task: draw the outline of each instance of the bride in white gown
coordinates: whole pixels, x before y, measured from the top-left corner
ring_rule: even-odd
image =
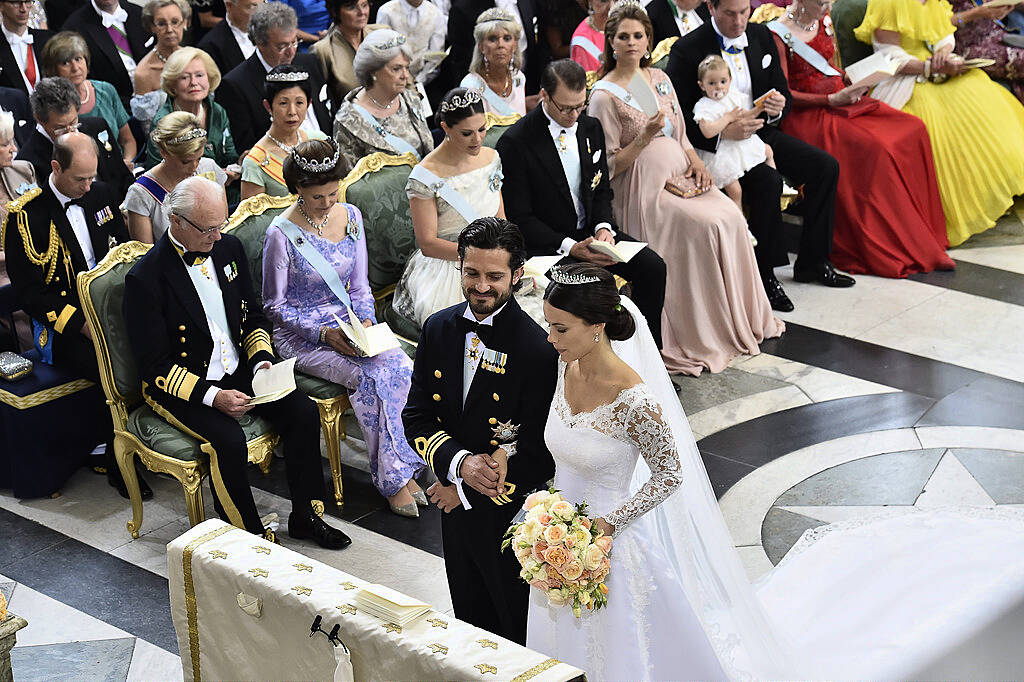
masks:
[[[607,608],[574,616],[570,608],[551,606],[541,591],[532,590],[526,645],[587,671],[591,680],[778,679],[1019,678],[1024,662],[1024,514],[1017,510],[942,510],[810,531],[754,591],[738,559],[685,417],[644,320],[632,302],[616,293],[611,276],[599,268],[581,263],[554,271],[544,307],[553,344],[560,354],[559,376],[544,435],[557,467],[554,485],[571,503],[586,501],[597,525],[614,537]]]

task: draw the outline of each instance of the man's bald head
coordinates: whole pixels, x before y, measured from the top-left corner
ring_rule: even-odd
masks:
[[[51,165],[55,185],[60,192],[71,198],[80,198],[88,192],[97,173],[98,159],[98,148],[96,142],[88,135],[78,132],[72,132],[60,136],[55,140]]]
[[[219,229],[228,217],[226,196],[223,188],[211,180],[198,176],[192,176],[178,183],[165,197],[164,204],[172,219],[171,230],[175,238],[190,251],[209,252],[215,242],[221,238]]]

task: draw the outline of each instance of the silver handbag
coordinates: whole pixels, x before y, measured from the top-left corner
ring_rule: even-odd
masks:
[[[33,371],[33,363],[29,360],[15,353],[8,351],[0,352],[0,378],[11,381],[19,379],[28,375]]]

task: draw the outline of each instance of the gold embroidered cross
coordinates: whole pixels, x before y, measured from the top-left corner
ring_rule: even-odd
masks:
[[[498,670],[495,666],[483,663],[473,666],[479,670],[481,674],[491,673],[497,675]]]
[[[292,565],[299,571],[312,572],[312,566],[300,563],[297,563]]]
[[[213,550],[209,553],[211,557],[221,559],[228,558],[228,554],[220,550]]]
[[[486,639],[481,639],[476,641],[481,645],[482,648],[491,648],[495,650],[499,649],[498,648],[498,644],[496,642]]]
[[[267,578],[269,574],[267,570],[260,568],[252,568],[247,572],[251,573],[254,577],[260,577]]]
[[[269,555],[271,552],[270,548],[258,545],[255,545],[251,547],[256,552],[264,554]]]
[[[382,624],[386,631],[390,633],[393,632],[400,634],[402,633],[402,626],[392,622]]]
[[[310,596],[312,591],[311,588],[299,585],[300,586],[295,586],[291,588],[295,592],[300,595]]]
[[[346,591],[355,589],[358,587],[357,586],[350,582],[346,581],[346,582],[339,583]]]
[[[448,652],[448,647],[438,643],[433,643],[429,645],[433,653],[438,654],[446,655]]]
[[[356,607],[350,604],[344,604],[340,605],[337,605],[336,608],[345,614],[356,614],[357,612]]]
[[[434,627],[440,627],[447,630],[448,623],[438,618],[431,618],[426,621]]]

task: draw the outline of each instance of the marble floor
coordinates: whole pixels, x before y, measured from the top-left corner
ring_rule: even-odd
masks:
[[[1024,260],[1024,205],[1019,205],[992,230],[951,251],[958,269],[897,280],[861,276],[853,289],[835,290],[792,282],[790,268],[778,272],[797,309],[786,315],[787,333],[762,345],[760,355],[737,357],[721,374],[673,378],[738,551],[752,579],[763,575],[782,559],[804,531],[827,523],[943,506],[1024,506]],[[168,602],[165,544],[188,528],[184,500],[176,481],[149,474],[155,497],[146,504],[142,535],[133,541],[124,526],[131,509],[97,475],[81,469],[55,499],[20,500],[0,490],[0,588],[13,611],[29,620],[12,655],[15,680],[167,680],[182,678]],[[350,549],[333,553],[283,536],[283,544],[347,572],[397,588],[450,613],[451,603],[444,574],[438,511],[427,508],[417,521],[395,517],[370,482],[367,460],[357,427],[350,421],[351,438],[343,445],[345,506],[326,511],[355,541]],[[268,475],[250,471],[258,508],[288,518],[283,462],[275,461]]]

